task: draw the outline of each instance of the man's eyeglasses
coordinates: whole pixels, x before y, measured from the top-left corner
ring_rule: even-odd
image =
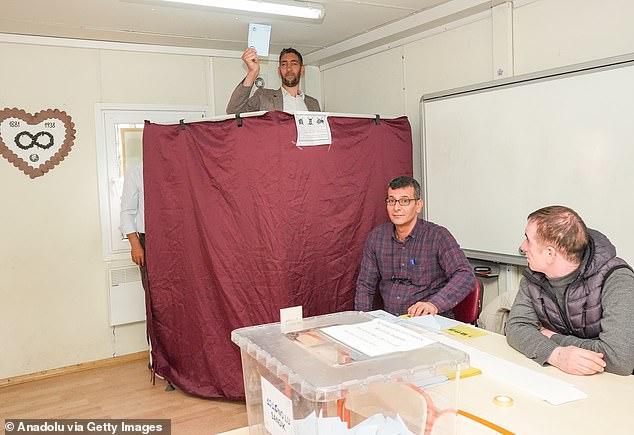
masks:
[[[388,206],[396,206],[394,205],[398,202],[399,206],[407,206],[409,205],[411,201],[415,201],[421,198],[409,198],[405,197],[403,198],[396,199],[392,198],[387,198],[385,201]]]

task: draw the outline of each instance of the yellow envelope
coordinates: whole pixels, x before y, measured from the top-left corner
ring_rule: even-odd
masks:
[[[485,331],[471,327],[467,325],[458,325],[451,328],[445,329],[443,331],[450,334],[461,337],[466,338],[473,338],[482,336],[487,335]]]

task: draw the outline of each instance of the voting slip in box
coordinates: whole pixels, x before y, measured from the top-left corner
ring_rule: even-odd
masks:
[[[469,367],[468,354],[433,341],[423,334],[361,312],[344,312],[309,318],[282,325],[277,323],[237,329],[232,332],[232,341],[240,346],[250,434],[282,435],[343,434],[455,434],[459,373]]]

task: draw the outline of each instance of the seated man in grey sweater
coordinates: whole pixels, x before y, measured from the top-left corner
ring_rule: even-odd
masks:
[[[521,247],[527,256],[528,264],[506,326],[507,341],[511,346],[542,365],[547,363],[573,375],[589,375],[605,371],[621,375],[631,375],[634,370],[634,272],[625,261],[617,257],[615,248],[603,233],[588,228],[574,210],[560,206],[549,206],[529,214],[525,234],[526,238]]]

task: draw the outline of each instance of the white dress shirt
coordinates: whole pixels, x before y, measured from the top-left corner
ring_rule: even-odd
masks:
[[[128,167],[124,176],[124,181],[121,199],[120,224],[120,229],[123,235],[125,235],[136,232],[141,233],[145,233],[144,216],[144,196],[143,173],[143,165],[140,163]]]
[[[297,96],[293,96],[283,87],[281,87],[283,98],[283,106],[284,112],[290,113],[294,113],[298,111],[308,111],[307,107],[304,100],[304,93],[299,90]]]

